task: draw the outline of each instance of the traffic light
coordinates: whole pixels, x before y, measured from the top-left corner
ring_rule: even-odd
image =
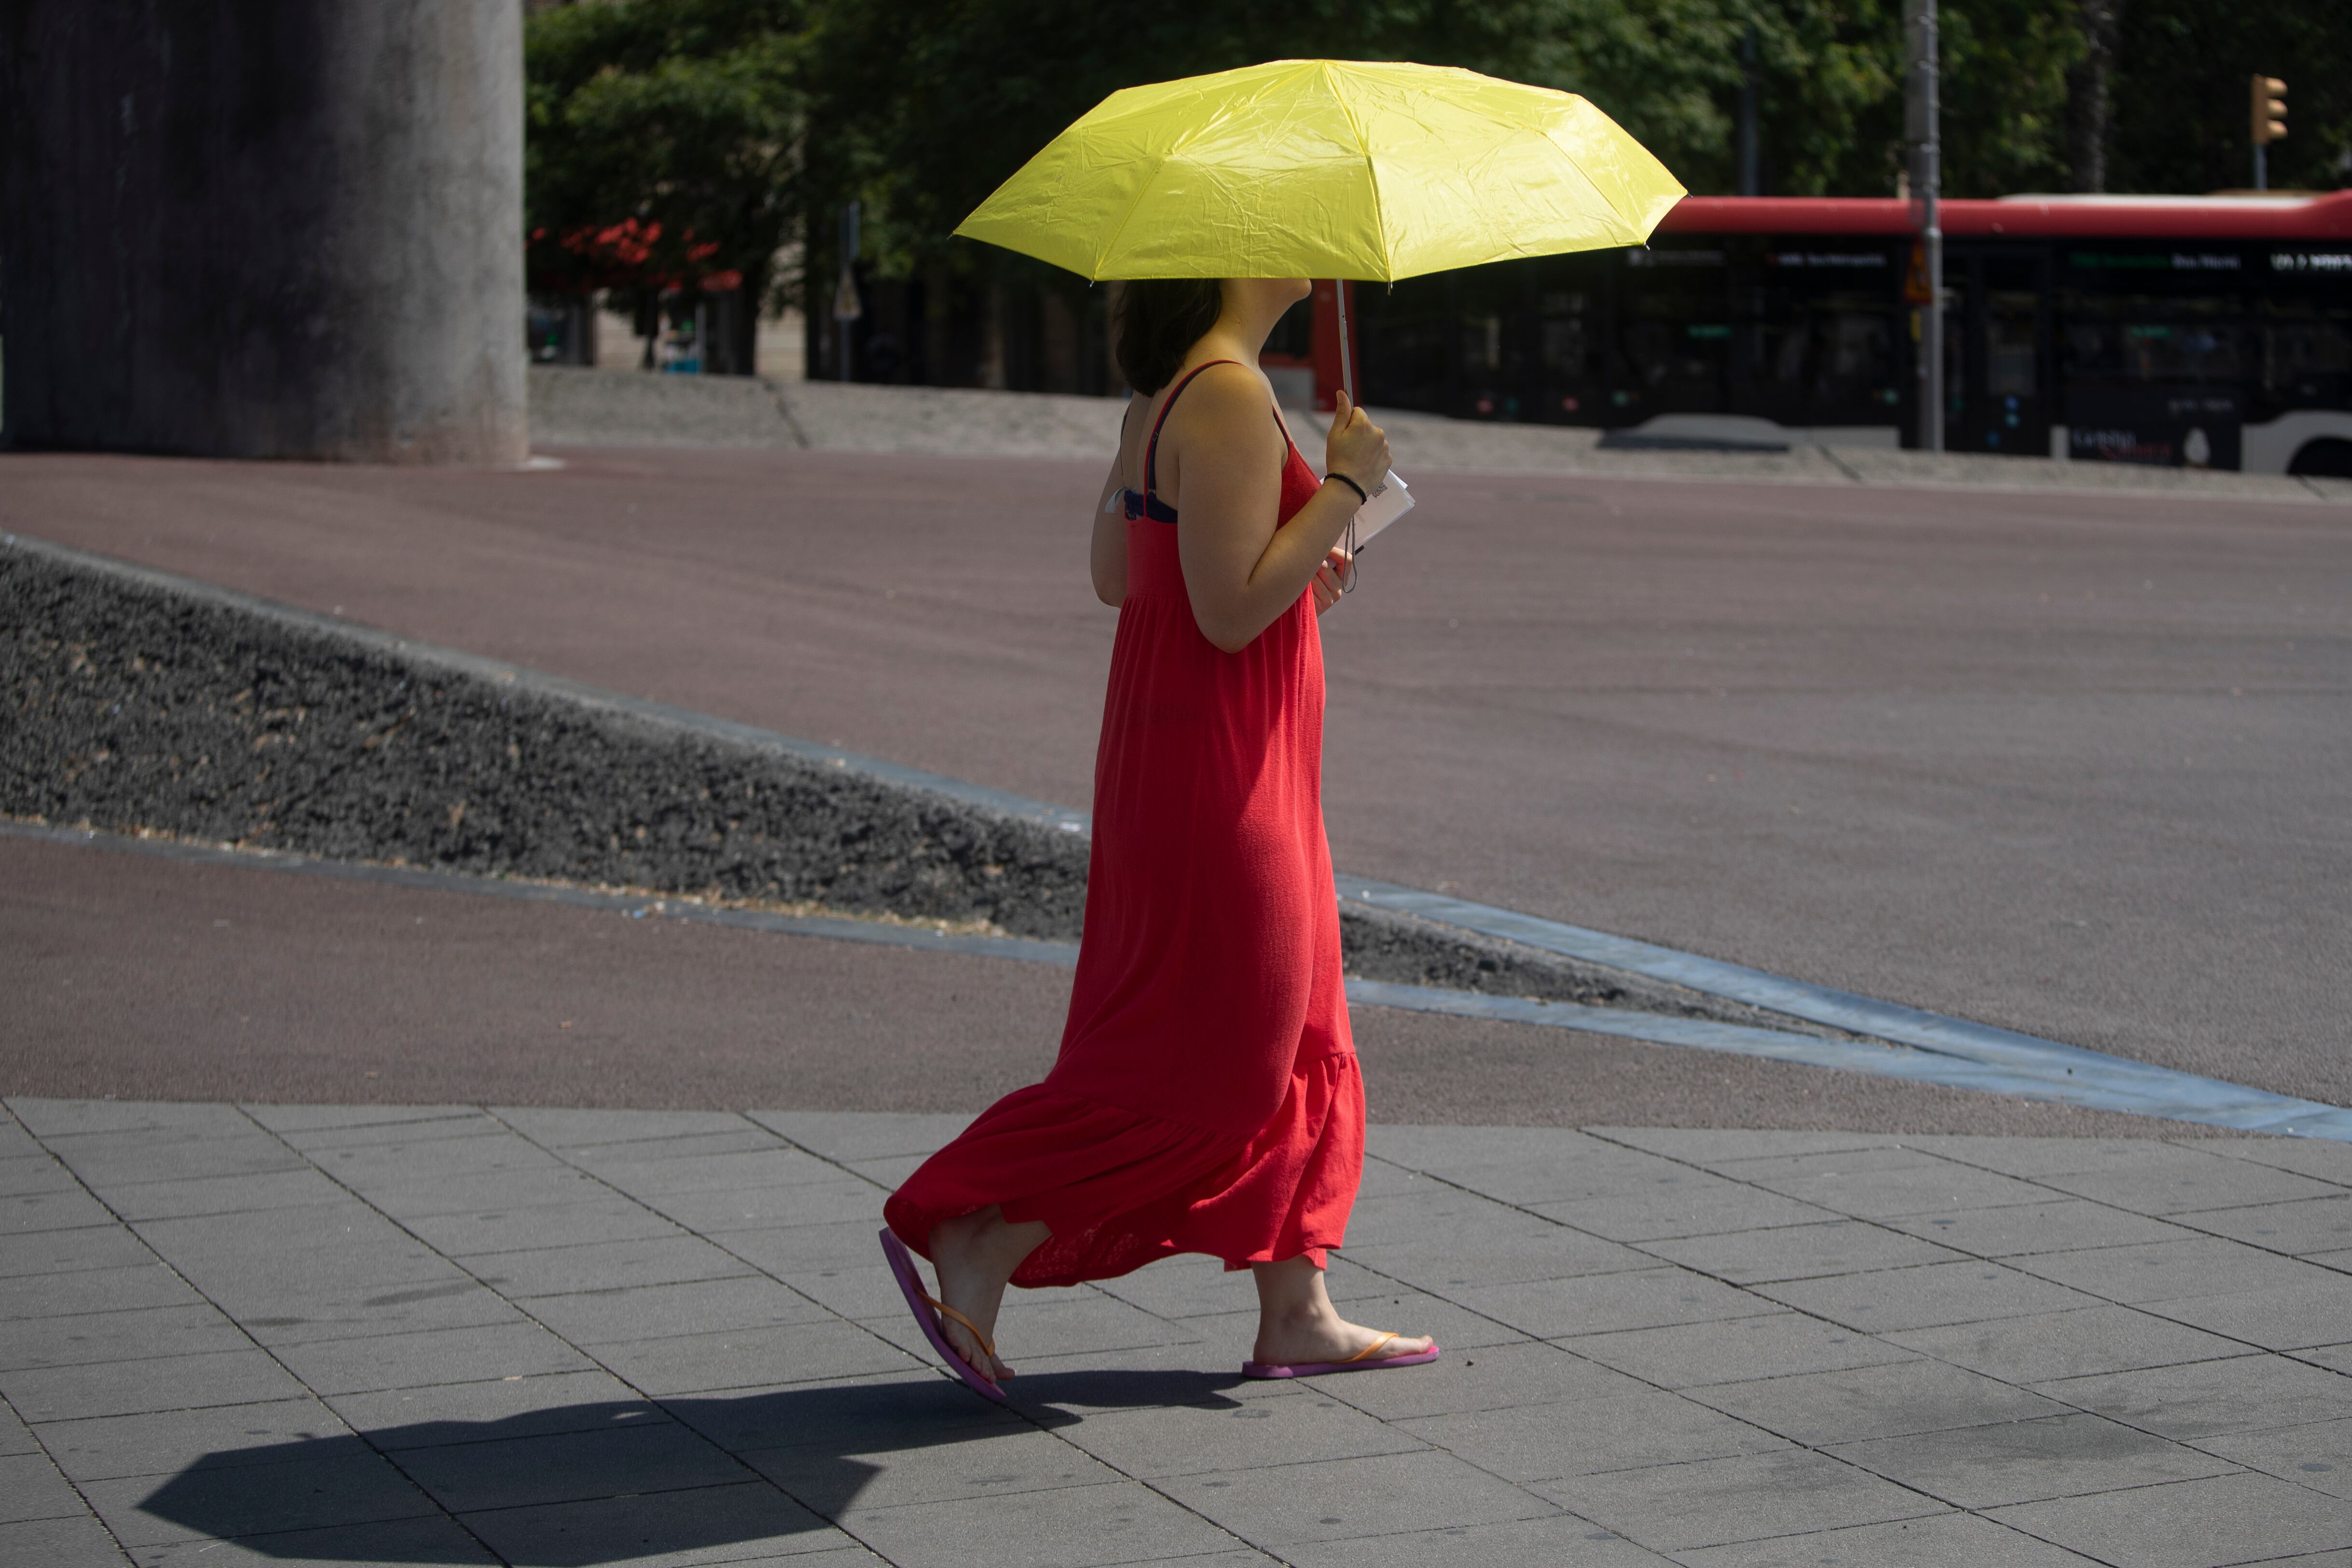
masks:
[[[2251,79],[2251,116],[2252,140],[2256,146],[2263,146],[2284,138],[2287,132],[2285,120],[2287,106],[2284,99],[2288,88],[2284,80],[2258,74]]]

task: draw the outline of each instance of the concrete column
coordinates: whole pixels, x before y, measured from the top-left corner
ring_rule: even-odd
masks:
[[[12,0],[0,14],[0,439],[14,446],[166,452],[219,456],[443,464],[515,463],[526,457],[521,208],[522,89],[520,0]]]

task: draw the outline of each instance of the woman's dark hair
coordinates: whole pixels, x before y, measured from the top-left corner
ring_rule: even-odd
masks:
[[[1156,393],[1171,380],[1192,347],[1212,328],[1222,311],[1222,286],[1217,279],[1136,279],[1124,284],[1118,313],[1116,359],[1129,386],[1148,396]]]

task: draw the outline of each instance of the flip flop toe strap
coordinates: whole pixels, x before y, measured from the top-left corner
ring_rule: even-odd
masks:
[[[922,1298],[929,1305],[943,1316],[965,1327],[973,1336],[992,1362],[997,1356],[996,1348],[992,1340],[974,1322],[956,1309],[925,1293]]]
[[[1401,1337],[1398,1332],[1388,1332],[1382,1333],[1363,1350],[1338,1364],[1344,1365],[1368,1359],[1390,1343]]]

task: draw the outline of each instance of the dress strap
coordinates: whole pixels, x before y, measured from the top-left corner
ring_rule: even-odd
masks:
[[[1239,362],[1228,360],[1219,360],[1206,362],[1197,367],[1181,380],[1165,401],[1153,424],[1148,444],[1143,497],[1147,510],[1156,500],[1156,450],[1161,429],[1176,401],[1197,376],[1216,364]]]

